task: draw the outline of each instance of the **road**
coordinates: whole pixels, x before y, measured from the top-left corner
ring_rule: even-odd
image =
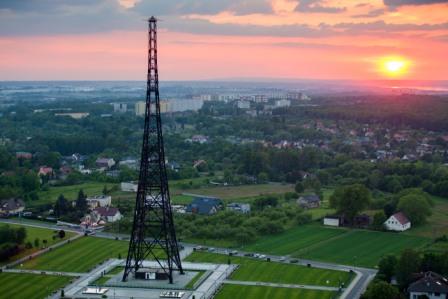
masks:
[[[309,266],[318,268],[342,271],[352,271],[357,275],[346,288],[340,298],[343,299],[355,299],[359,298],[378,271],[373,269],[336,264],[303,259],[299,259],[297,265]],[[79,233],[85,232],[81,229],[68,228],[54,224],[44,222],[40,223],[36,222],[19,221],[14,219],[0,219],[0,222],[7,223],[24,225],[58,230],[62,229]],[[129,235],[121,234],[116,234],[97,231],[94,236],[99,237],[113,239],[117,238],[122,239],[129,239]],[[277,262],[290,263],[291,259],[287,257],[271,255],[265,255],[265,258],[269,258],[273,261]],[[184,249],[181,253],[182,257],[184,257],[193,251],[193,248],[200,245],[183,243]],[[229,249],[225,248],[214,248],[213,252],[221,254],[228,254]],[[238,256],[244,256],[247,252],[238,252]]]

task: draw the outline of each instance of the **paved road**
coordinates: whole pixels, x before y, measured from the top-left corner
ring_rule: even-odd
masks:
[[[300,259],[297,264],[306,266],[309,264],[313,267],[325,269],[329,269],[341,271],[352,271],[357,275],[339,298],[343,299],[355,299],[359,298],[376,274],[377,270],[366,268],[343,265]],[[32,223],[22,222],[12,219],[0,219],[0,222],[19,224],[37,227],[40,227],[52,229],[61,229],[82,233],[83,229],[78,229],[68,228],[54,224],[42,222],[42,224],[34,221]],[[117,238],[124,239],[128,239],[130,235],[109,233],[98,231],[94,236],[113,239]],[[290,259],[288,257],[284,257],[272,255],[265,255],[267,259],[269,257],[272,261],[290,263]],[[181,256],[185,257],[186,253],[190,253],[197,245],[193,244],[182,243],[184,246],[185,253],[181,252]],[[223,248],[216,248],[214,252],[222,254],[228,254],[229,249]],[[244,255],[244,252],[239,252],[238,255]]]
[[[227,284],[245,285],[250,286],[262,286],[277,287],[284,288],[305,289],[316,290],[331,291],[336,291],[340,290],[336,287],[315,286],[311,285],[305,285],[285,284],[277,283],[249,281],[228,280],[224,280],[224,283]]]
[[[35,270],[19,269],[18,269],[4,269],[3,272],[10,273],[25,273],[32,274],[47,275],[66,276],[80,277],[84,275],[86,275],[86,273],[62,272],[60,271]]]

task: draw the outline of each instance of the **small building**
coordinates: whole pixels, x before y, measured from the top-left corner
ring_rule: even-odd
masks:
[[[222,208],[223,204],[222,200],[217,198],[211,197],[197,197],[193,199],[193,200],[188,206],[187,204],[186,212],[189,213],[205,215],[210,215],[214,214],[218,212],[218,210]]]
[[[121,182],[120,187],[121,191],[126,192],[137,192],[138,186],[137,182]]]
[[[409,298],[412,299],[428,298],[429,299],[448,299],[448,280],[444,277],[434,272],[428,271],[422,277],[416,281],[410,284],[408,288]]]
[[[27,160],[32,158],[32,154],[28,152],[16,152],[16,158],[19,159],[27,159]]]
[[[115,165],[115,163],[114,159],[110,158],[98,158],[95,163],[98,168],[107,169],[108,169]]]
[[[93,210],[94,215],[95,214],[96,214],[102,219],[107,222],[112,222],[119,221],[122,217],[122,216],[118,208],[110,207],[98,207]]]
[[[168,280],[169,278],[168,274],[163,270],[161,269],[141,268],[135,272],[135,278],[137,279],[150,280]]]
[[[9,199],[0,201],[0,215],[7,216],[12,215],[16,215],[22,212],[25,208],[25,204],[23,200],[21,199],[15,198],[11,198]]]
[[[190,140],[189,138],[190,142],[193,142],[202,144],[206,143],[210,140],[209,139],[207,136],[201,135],[194,135]]]
[[[327,226],[331,226],[338,227],[343,225],[343,219],[339,216],[325,216],[323,220],[323,224]]]
[[[237,212],[244,214],[246,214],[250,213],[251,209],[251,208],[250,204],[246,203],[231,203],[227,205],[227,210],[229,210]]]
[[[98,207],[107,207],[111,205],[111,196],[109,195],[101,195],[99,196],[87,197],[86,201],[91,209],[94,209]]]
[[[396,231],[403,231],[407,230],[411,228],[411,222],[403,212],[399,212],[390,216],[384,223],[384,225],[387,230]]]
[[[305,209],[318,208],[320,207],[320,197],[314,194],[310,194],[312,195],[308,195],[300,196],[298,200],[297,199],[297,203],[300,207]]]

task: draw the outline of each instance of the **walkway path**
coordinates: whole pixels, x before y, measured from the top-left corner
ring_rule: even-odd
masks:
[[[285,284],[277,283],[249,281],[227,280],[222,281],[226,284],[246,285],[249,286],[265,286],[274,287],[287,288],[308,289],[313,290],[332,291],[339,291],[339,288],[335,287],[316,286],[310,285],[305,285]]]

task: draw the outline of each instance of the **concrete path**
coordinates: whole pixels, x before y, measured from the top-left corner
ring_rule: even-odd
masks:
[[[80,277],[84,275],[86,275],[86,273],[64,272],[58,271],[36,270],[20,269],[19,269],[6,269],[2,271],[5,273],[26,273],[31,274],[46,275],[65,276]]]
[[[262,286],[277,287],[284,288],[305,289],[315,290],[330,291],[339,291],[339,288],[335,287],[316,286],[312,285],[300,285],[292,284],[272,283],[268,282],[248,281],[228,280],[224,280],[223,283],[228,284],[244,285],[251,286]]]

